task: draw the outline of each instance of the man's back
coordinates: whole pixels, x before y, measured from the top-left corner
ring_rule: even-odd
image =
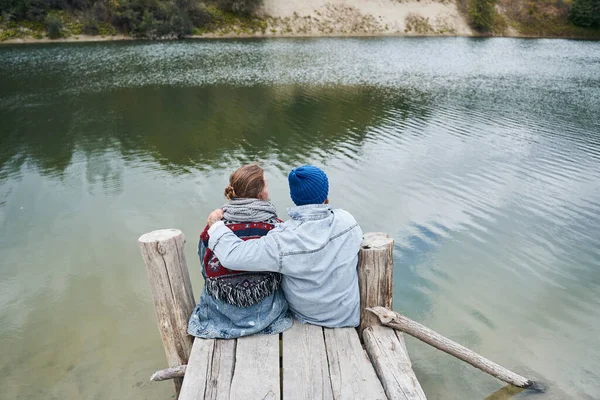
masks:
[[[209,246],[215,253],[223,265],[230,269],[248,271],[269,271],[283,273],[282,287],[291,309],[301,321],[328,327],[339,327],[358,326],[360,320],[358,277],[357,271],[358,255],[362,238],[362,231],[353,217],[344,210],[332,210],[328,204],[308,205],[291,208],[289,214],[292,219],[282,224],[259,239],[243,242],[221,222],[216,222],[208,231],[210,237]]]
[[[308,205],[291,208],[289,212],[291,219],[271,232],[280,246],[280,265],[283,276],[282,286],[290,307],[296,316],[304,322],[330,327],[357,326],[360,318],[358,277],[357,272],[358,255],[363,233],[352,215],[342,209],[332,210],[329,205]]]
[[[282,287],[291,309],[301,321],[329,327],[341,327],[358,326],[360,318],[360,298],[357,273],[358,255],[362,238],[362,232],[355,219],[344,210],[332,210],[328,201],[329,185],[327,174],[316,166],[305,165],[292,170],[288,176],[291,197],[296,206],[290,209],[288,213],[291,219],[271,231],[260,239],[244,242],[238,238],[218,220],[223,216],[217,209],[208,218],[210,240],[209,247],[227,268],[235,270],[280,272],[283,276]]]

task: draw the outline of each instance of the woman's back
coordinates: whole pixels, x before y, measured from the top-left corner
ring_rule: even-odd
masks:
[[[188,333],[196,337],[209,338],[233,338],[257,333],[270,334],[280,333],[292,326],[292,318],[288,310],[288,305],[281,288],[281,274],[269,272],[250,272],[230,270],[223,266],[208,247],[208,226],[201,235],[198,249],[205,283],[199,303],[194,310],[188,324]],[[244,240],[251,240],[264,236],[281,222],[277,217],[275,208],[270,202],[256,198],[238,198],[230,195],[236,191],[226,189],[226,196],[233,199],[223,206],[225,216],[224,222],[237,236]],[[233,177],[240,169],[233,174],[230,183]]]

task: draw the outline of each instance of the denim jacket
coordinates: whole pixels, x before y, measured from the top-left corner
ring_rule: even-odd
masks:
[[[232,269],[251,271],[271,271],[283,274],[282,287],[292,312],[302,322],[329,327],[357,327],[360,319],[358,276],[357,271],[358,255],[362,238],[362,232],[358,224],[351,214],[341,209],[333,209],[328,205],[306,205],[290,208],[288,213],[291,218],[259,239],[244,242],[235,235],[221,222],[215,223],[209,230],[209,245],[222,263]]]
[[[288,311],[288,304],[280,288],[257,303],[247,307],[239,307],[218,299],[208,294],[205,286],[201,294],[200,301],[194,309],[188,323],[188,333],[193,336],[207,339],[214,338],[230,339],[255,334],[278,334],[292,327],[292,317]],[[200,240],[198,246],[198,254],[202,265],[206,248]],[[206,279],[205,269],[201,267],[202,275]]]

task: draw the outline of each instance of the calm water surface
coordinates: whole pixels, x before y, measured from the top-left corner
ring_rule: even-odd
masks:
[[[6,399],[164,399],[173,396],[171,383],[147,383],[150,373],[166,366],[144,267],[136,242],[140,234],[157,228],[181,228],[188,238],[187,256],[197,297],[202,285],[194,244],[209,211],[221,204],[228,174],[240,165],[257,160],[266,168],[272,199],[284,217],[290,204],[285,176],[291,167],[308,162],[323,166],[330,176],[332,203],[353,213],[365,231],[386,231],[395,238],[394,308],[514,370],[548,383],[547,394],[516,394],[515,399],[599,399],[600,391],[600,43],[579,41],[445,38],[410,39],[382,38],[376,39],[342,39],[69,44],[0,47],[0,397]],[[407,341],[416,373],[430,399],[484,399],[503,387],[496,380],[415,340]],[[510,398],[505,391],[491,398]]]

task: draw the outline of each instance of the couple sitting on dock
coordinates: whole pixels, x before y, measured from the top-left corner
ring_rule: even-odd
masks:
[[[275,334],[290,329],[294,317],[301,322],[327,327],[358,327],[360,317],[357,266],[362,233],[357,221],[347,211],[331,208],[328,199],[329,184],[326,174],[319,168],[307,165],[292,170],[288,177],[291,198],[296,205],[288,210],[289,220],[285,222],[278,219],[275,207],[268,200],[267,183],[262,169],[257,165],[246,165],[231,173],[229,185],[224,191],[228,201],[223,207],[212,212],[201,235],[198,249],[205,283],[199,303],[195,308],[189,321],[188,332],[195,337],[229,339],[254,334]]]

